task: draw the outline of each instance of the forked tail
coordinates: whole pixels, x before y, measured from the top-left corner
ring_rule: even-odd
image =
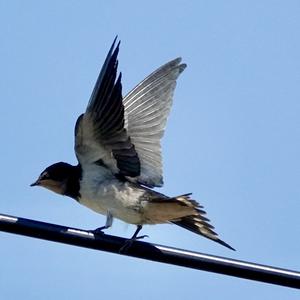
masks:
[[[204,216],[206,213],[203,208],[199,203],[194,200],[190,199],[190,194],[186,194],[184,195],[178,196],[170,199],[176,200],[187,206],[192,206],[194,212],[192,215],[186,216],[176,220],[171,220],[171,223],[175,224],[197,234],[201,235],[218,243],[230,249],[236,251],[230,245],[220,239],[219,238],[216,232],[213,231],[214,227],[210,224],[210,220]]]

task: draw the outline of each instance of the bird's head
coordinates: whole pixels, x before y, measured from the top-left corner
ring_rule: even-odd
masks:
[[[74,167],[68,164],[63,162],[59,162],[52,165],[48,167],[43,171],[35,182],[30,185],[31,186],[40,186],[48,189],[56,193],[63,195],[65,195],[69,178],[72,176],[72,171]]]

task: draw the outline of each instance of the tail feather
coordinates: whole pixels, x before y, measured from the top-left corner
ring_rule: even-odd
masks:
[[[187,194],[176,197],[169,199],[175,199],[183,204],[190,206],[192,205],[194,209],[194,214],[189,216],[185,216],[179,219],[175,220],[171,220],[172,223],[177,225],[190,231],[203,236],[216,242],[230,249],[236,251],[230,245],[220,239],[219,238],[217,233],[213,231],[214,227],[209,223],[210,220],[203,216],[207,213],[202,209],[203,207],[199,203],[189,197],[192,194]]]

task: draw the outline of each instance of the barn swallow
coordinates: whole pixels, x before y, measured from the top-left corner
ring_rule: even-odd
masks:
[[[152,189],[163,185],[161,148],[160,144],[172,103],[173,95],[177,79],[187,65],[181,62],[181,58],[177,58],[165,64],[152,73],[123,98],[122,93],[121,74],[117,72],[118,62],[117,58],[120,44],[115,38],[106,58],[95,85],[85,112],[78,117],[75,127],[75,151],[78,161],[78,165],[74,166],[64,162],[58,162],[46,168],[31,186],[41,186],[61,195],[69,196],[81,204],[100,214],[106,215],[106,223],[94,232],[98,232],[112,226],[113,218],[117,218],[130,224],[136,225],[137,229],[129,241],[133,241],[143,237],[138,235],[144,224],[151,224],[172,223],[219,243],[228,248],[234,250],[231,246],[219,239],[205,215],[203,207],[191,198],[191,194],[185,194],[174,197],[169,197]]]

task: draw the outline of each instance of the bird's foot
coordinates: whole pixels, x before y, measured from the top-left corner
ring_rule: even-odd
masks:
[[[139,236],[134,239],[134,240],[138,240],[150,237],[147,235],[141,235],[143,236]]]
[[[93,230],[90,230],[91,233],[95,235],[103,235],[105,234],[104,230],[108,228],[107,226],[103,226],[98,228],[97,228]]]
[[[121,248],[120,247],[119,253],[121,254],[125,254],[136,240],[139,240],[149,237],[148,235],[143,235],[141,236],[134,237],[132,238],[127,240]]]

